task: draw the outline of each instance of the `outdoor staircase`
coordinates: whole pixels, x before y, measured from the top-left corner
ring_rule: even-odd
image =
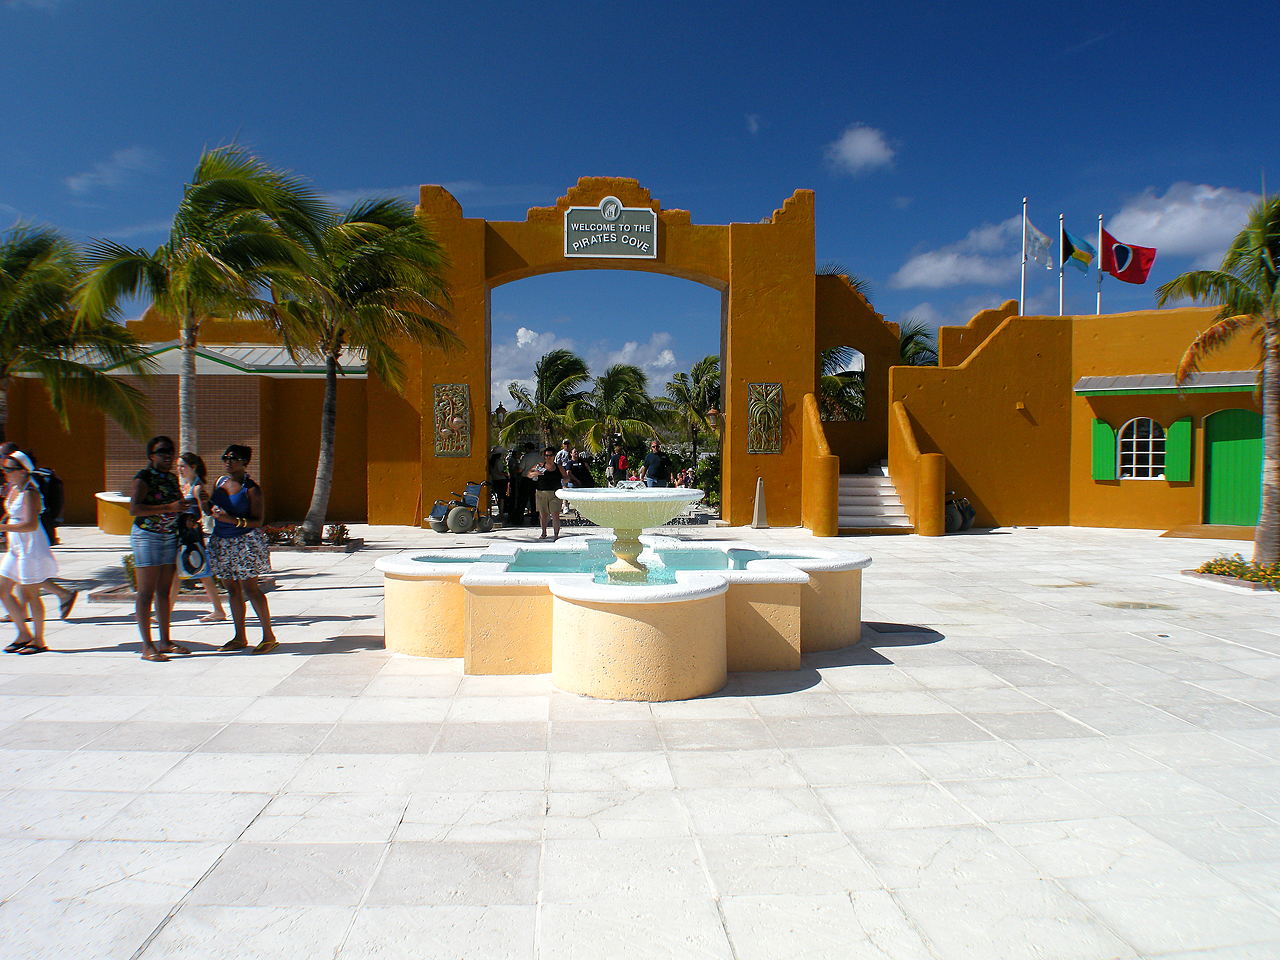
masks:
[[[839,477],[838,514],[837,526],[839,534],[909,534],[915,532],[888,472],[888,460],[882,460],[879,464],[873,465],[865,475],[844,474]]]

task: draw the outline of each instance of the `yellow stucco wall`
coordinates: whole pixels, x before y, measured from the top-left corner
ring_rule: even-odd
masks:
[[[465,587],[465,672],[470,675],[541,674],[552,670],[552,597],[546,585],[527,586],[508,585],[499,587]]]
[[[1082,397],[1073,395],[1079,377],[1172,374],[1189,342],[1212,322],[1216,308],[1193,308],[1078,317],[1019,317],[1011,314],[1012,302],[976,317],[966,328],[942,328],[943,360],[963,356],[959,365],[935,368],[895,367],[890,375],[890,399],[904,403],[922,451],[942,453],[947,459],[946,488],[966,495],[977,510],[977,526],[1061,524],[1161,528],[1201,522],[1203,494],[1202,418],[1213,410],[1236,407],[1258,408],[1250,393]],[[1092,476],[1092,420],[1098,418],[1117,428],[1135,416],[1150,416],[1165,425],[1188,415],[1193,421],[1194,480],[1185,484],[1159,480],[1093,481]],[[1243,336],[1205,361],[1205,370],[1243,370],[1255,366],[1257,349]]]
[[[977,524],[1064,524],[1068,522],[1071,337],[1070,322],[1059,318],[1013,318],[1008,319],[958,367],[894,367],[890,374],[891,400],[903,402],[911,415],[922,453],[940,452],[947,457],[946,489],[966,495],[977,511]]]
[[[556,641],[552,659],[552,680],[559,689],[599,698],[625,700],[660,701],[692,698],[718,691],[727,681],[725,592],[710,597],[680,602],[645,604],[592,603],[555,597],[553,618]]]
[[[789,583],[731,583],[725,597],[725,623],[727,669],[731,671],[799,670],[801,651],[801,629],[800,610],[802,585]]]
[[[384,574],[384,633],[386,649],[394,652],[427,657],[454,658],[463,656],[464,591],[459,582],[461,574],[452,577],[410,578]]]
[[[900,363],[899,330],[898,324],[885,321],[862,296],[838,276],[821,275],[815,278],[816,313],[815,336],[815,376],[820,375],[820,352],[837,346],[852,346],[864,355],[865,419],[860,421],[825,421],[823,427],[832,453],[840,458],[840,473],[864,473],[868,467],[886,457],[888,448],[887,429],[889,367]]]
[[[50,406],[43,386],[37,379],[21,377],[11,379],[8,394],[8,418],[5,428],[6,439],[18,443],[23,450],[34,453],[40,465],[52,468],[64,483],[64,518],[68,524],[92,524],[97,522],[98,507],[95,495],[105,485],[105,440],[103,415],[76,400],[67,401],[70,429],[65,428]]]
[[[798,525],[801,521],[801,475],[794,467],[801,454],[801,397],[814,389],[814,192],[799,189],[765,222],[713,226],[693,224],[688,211],[663,209],[635,179],[585,176],[551,207],[532,208],[523,222],[493,222],[465,217],[458,201],[441,186],[423,185],[418,210],[431,221],[452,262],[449,275],[453,301],[453,325],[464,349],[424,360],[417,407],[421,413],[421,502],[424,506],[484,474],[488,418],[500,398],[489,396],[487,355],[490,349],[489,294],[494,286],[549,272],[586,269],[628,269],[662,273],[706,284],[724,293],[722,342],[723,478],[723,516],[732,523],[745,524],[751,516],[757,476],[764,478],[771,524]],[[649,206],[658,216],[657,260],[571,259],[563,257],[564,210],[570,206],[593,206],[611,194],[630,207]],[[469,457],[436,457],[429,413],[433,384],[437,383],[467,383],[470,389],[473,438]],[[781,382],[784,406],[782,455],[747,453],[747,383]]]
[[[1159,529],[1203,522],[1204,491],[1203,418],[1220,409],[1241,408],[1262,412],[1256,395],[1247,393],[1070,396],[1072,428],[1070,467],[1071,488],[1070,507],[1071,523],[1078,525]],[[1188,344],[1211,323],[1217,309],[1192,308],[1072,318],[1072,385],[1082,376],[1113,376],[1146,373],[1173,373]],[[1151,417],[1165,427],[1179,419],[1191,417],[1193,477],[1191,482],[1139,479],[1100,481],[1092,480],[1092,420],[1101,419],[1115,429],[1137,416]],[[1258,360],[1257,346],[1246,336],[1237,336],[1226,348],[1206,359],[1205,370],[1249,370]]]

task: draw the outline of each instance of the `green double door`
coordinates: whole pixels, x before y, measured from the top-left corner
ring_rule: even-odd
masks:
[[[1256,525],[1260,511],[1260,490],[1262,455],[1262,419],[1259,413],[1243,409],[1228,409],[1213,413],[1204,419],[1205,469],[1205,523],[1250,526]]]

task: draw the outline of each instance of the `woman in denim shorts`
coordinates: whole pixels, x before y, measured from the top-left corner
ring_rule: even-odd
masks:
[[[143,643],[143,660],[162,662],[169,660],[167,653],[187,654],[191,651],[170,641],[170,610],[168,600],[174,575],[178,547],[177,515],[183,508],[181,492],[177,477],[172,473],[175,445],[168,436],[158,436],[149,441],[146,448],[149,465],[134,476],[131,494],[130,513],[135,518],[130,537],[134,558],[137,585],[135,607],[136,620]],[[151,609],[153,602],[159,629],[159,645],[153,644],[151,634]]]

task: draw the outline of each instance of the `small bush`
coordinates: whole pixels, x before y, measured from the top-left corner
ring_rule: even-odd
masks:
[[[1280,590],[1280,562],[1262,564],[1246,560],[1238,553],[1231,556],[1223,556],[1207,561],[1197,568],[1197,572],[1233,578],[1251,582],[1264,583],[1274,590]]]
[[[122,556],[122,562],[127,580],[131,588],[136,592],[137,586],[136,568],[134,554],[129,553]]]
[[[292,544],[299,543],[300,525],[291,523],[268,525],[264,528],[269,543],[276,544]]]
[[[323,539],[325,543],[338,545],[347,543],[351,540],[349,531],[346,525],[341,523],[337,523],[327,527],[325,531]]]

